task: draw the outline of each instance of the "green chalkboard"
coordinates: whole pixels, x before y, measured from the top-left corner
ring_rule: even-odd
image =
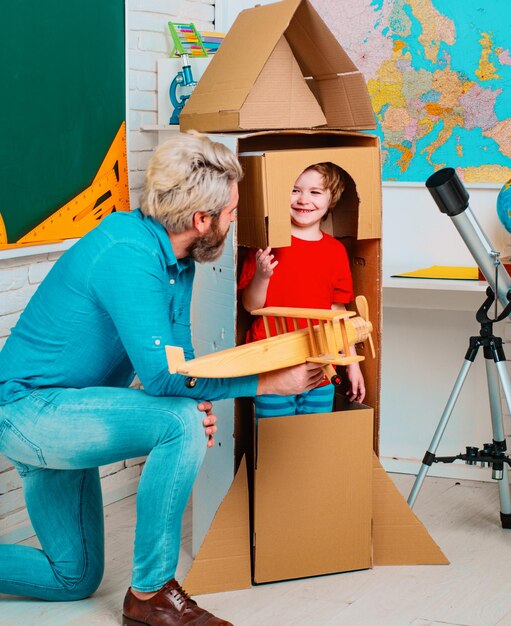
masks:
[[[0,57],[2,86],[0,100],[0,213],[4,222],[8,242],[16,241],[91,183],[121,124],[125,120],[126,100],[125,75],[125,0],[16,0],[2,3],[0,26]]]

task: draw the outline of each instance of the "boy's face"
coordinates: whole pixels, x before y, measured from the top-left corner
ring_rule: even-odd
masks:
[[[296,181],[291,194],[291,221],[294,226],[305,228],[317,223],[319,225],[329,209],[331,201],[331,194],[330,190],[324,188],[323,181],[323,176],[318,172],[314,170],[307,170],[300,175]]]

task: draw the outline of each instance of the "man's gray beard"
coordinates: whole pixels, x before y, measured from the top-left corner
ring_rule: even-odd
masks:
[[[210,230],[204,235],[195,240],[190,246],[188,250],[188,255],[196,261],[200,263],[211,262],[217,260],[221,255],[223,251],[228,231],[224,234],[219,231],[218,222],[218,215],[212,219]]]

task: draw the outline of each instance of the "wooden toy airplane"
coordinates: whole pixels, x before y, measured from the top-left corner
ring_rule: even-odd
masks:
[[[334,365],[347,365],[351,363],[364,360],[364,356],[350,356],[350,346],[368,340],[374,359],[374,347],[371,335],[373,328],[368,316],[367,299],[363,296],[357,296],[356,301],[358,317],[355,312],[349,311],[279,307],[272,307],[255,310],[251,313],[262,316],[268,338],[185,361],[183,348],[166,345],[166,353],[170,374],[179,373],[194,378],[227,378],[267,372],[308,362],[324,363],[326,375],[334,382],[337,376]],[[270,338],[268,317],[274,318],[278,334]],[[298,329],[297,319],[306,319],[308,328]],[[295,330],[287,331],[287,319],[292,320]],[[317,324],[313,325],[313,320],[318,320]]]

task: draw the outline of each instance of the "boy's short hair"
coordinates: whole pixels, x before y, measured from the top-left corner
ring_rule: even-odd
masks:
[[[180,233],[193,226],[193,216],[198,210],[215,217],[231,202],[231,185],[242,178],[242,169],[235,155],[221,143],[211,141],[208,137],[195,131],[184,133],[178,133],[157,148],[150,160],[146,172],[140,207],[143,214],[152,217],[167,228],[169,232]]]
[[[343,170],[338,166],[330,162],[322,162],[309,166],[303,171],[313,170],[318,172],[322,176],[324,188],[329,190],[331,194],[331,202],[329,208],[329,212],[333,209],[338,202],[345,188],[345,178]]]

